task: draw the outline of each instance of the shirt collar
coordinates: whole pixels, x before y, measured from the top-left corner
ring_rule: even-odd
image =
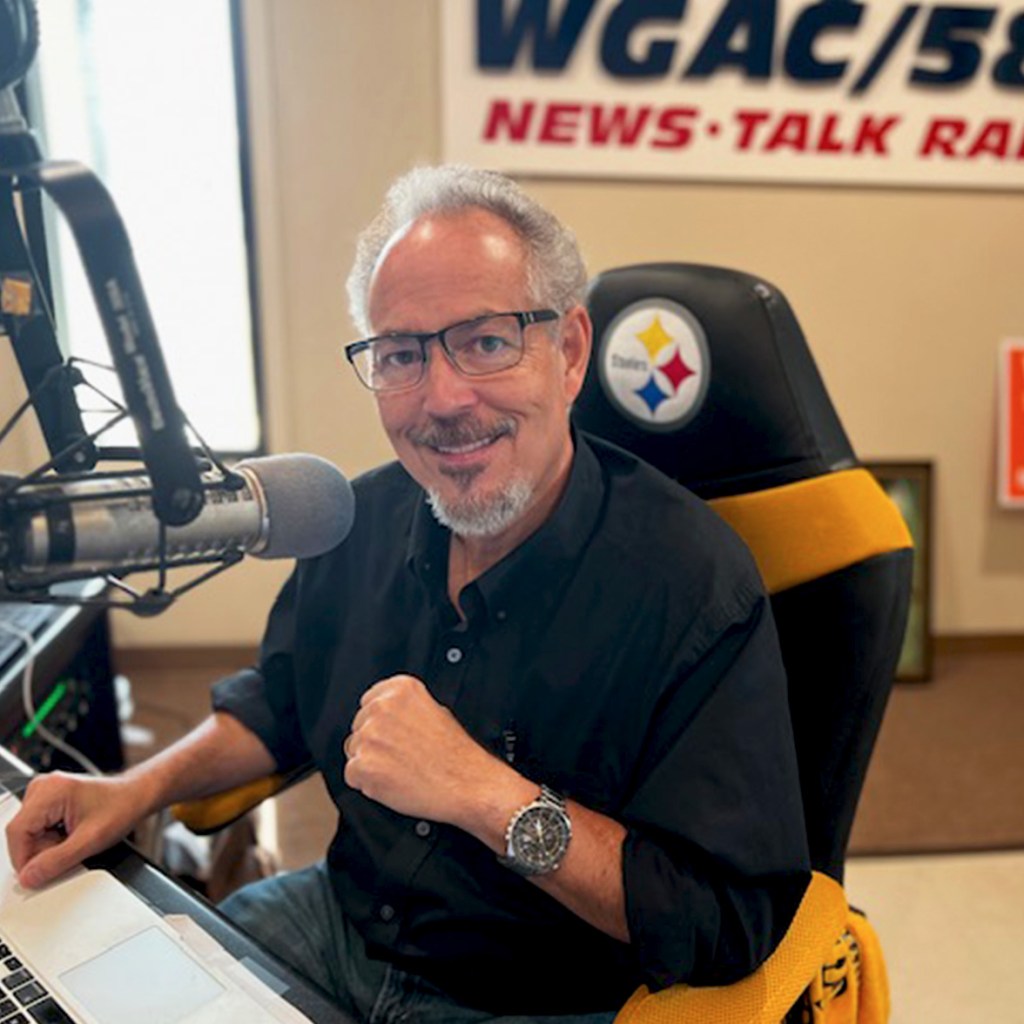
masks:
[[[407,564],[432,595],[445,593],[450,532],[435,519],[425,492],[420,490],[420,499],[415,505],[408,539]]]
[[[605,486],[599,462],[584,436],[573,429],[574,454],[566,487],[555,509],[541,527],[475,582],[491,611],[512,611],[506,605],[525,599],[535,603],[557,594],[559,581],[576,563],[598,522],[603,505]],[[450,532],[436,521],[424,495],[414,510],[408,545],[408,564],[432,595],[446,595],[448,554]]]

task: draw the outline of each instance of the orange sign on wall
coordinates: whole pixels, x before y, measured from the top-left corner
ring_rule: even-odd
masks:
[[[1024,339],[1008,339],[1003,342],[1000,361],[999,386],[1000,407],[999,440],[998,496],[1000,505],[1010,508],[1024,508]]]

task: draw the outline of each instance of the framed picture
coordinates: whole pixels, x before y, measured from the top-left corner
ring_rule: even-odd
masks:
[[[1001,507],[1009,509],[1024,509],[1024,338],[1003,339],[1000,351],[997,497]]]
[[[896,675],[897,680],[924,681],[930,679],[932,670],[931,601],[932,465],[929,461],[915,462],[876,461],[863,463],[899,508],[914,540],[915,552],[909,617]]]

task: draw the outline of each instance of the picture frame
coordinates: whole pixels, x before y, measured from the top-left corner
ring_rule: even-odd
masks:
[[[1024,510],[1024,338],[1006,338],[1001,342],[999,358],[998,403],[999,410],[997,452],[997,500],[1000,508]]]
[[[882,461],[863,462],[898,507],[908,526],[915,545],[910,607],[907,626],[896,672],[896,679],[900,681],[928,681],[932,673],[931,591],[932,498],[933,476],[931,461]]]

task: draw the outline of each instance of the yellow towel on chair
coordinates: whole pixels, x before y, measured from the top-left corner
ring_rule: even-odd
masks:
[[[784,939],[762,967],[738,983],[721,987],[695,988],[682,984],[654,993],[641,986],[618,1014],[614,1024],[847,1024],[886,1024],[889,1018],[889,996],[887,976],[878,937],[864,915],[848,907],[841,886],[831,878],[815,873],[799,910]]]
[[[886,1024],[890,1014],[890,1001],[887,973],[878,937],[872,925],[860,911],[851,907],[844,933],[836,941],[833,953],[816,977],[805,995],[798,1020],[803,1024]]]

